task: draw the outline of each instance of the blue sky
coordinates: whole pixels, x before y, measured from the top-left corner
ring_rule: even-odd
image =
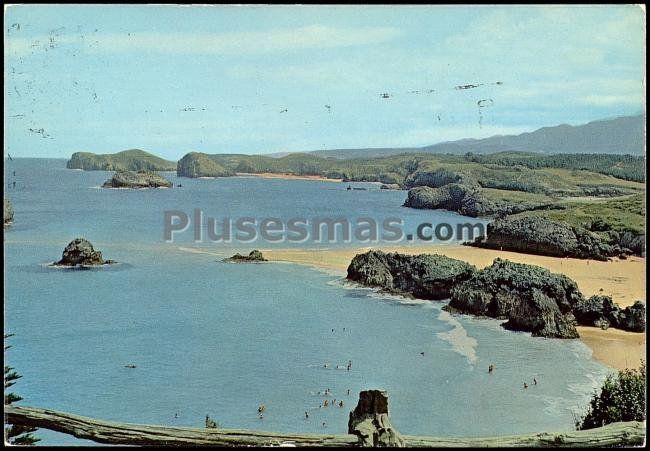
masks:
[[[67,158],[75,151],[106,153],[137,147],[174,160],[191,151],[211,153],[264,153],[332,148],[421,146],[449,140],[524,132],[561,123],[578,124],[602,118],[645,112],[645,12],[638,6],[559,7],[345,6],[247,6],[16,5],[5,8],[5,155]]]

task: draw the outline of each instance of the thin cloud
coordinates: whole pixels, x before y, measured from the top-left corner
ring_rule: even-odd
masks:
[[[393,27],[375,27],[341,28],[318,25],[310,25],[298,28],[248,32],[206,33],[185,33],[133,32],[98,34],[86,37],[79,35],[58,36],[55,44],[59,46],[75,45],[90,53],[124,53],[151,52],[167,54],[203,54],[226,55],[244,55],[277,53],[315,49],[323,49],[377,44],[387,42],[396,38],[402,34],[401,30]],[[34,46],[48,43],[48,35],[31,39],[7,39],[8,50],[10,54],[23,54],[34,49]]]

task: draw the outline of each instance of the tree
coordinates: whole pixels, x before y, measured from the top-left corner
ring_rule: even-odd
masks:
[[[5,431],[5,442],[11,445],[33,445],[40,440],[32,434],[37,428],[19,425],[6,424]],[[4,366],[4,401],[5,405],[9,405],[22,399],[20,396],[12,392],[7,392],[8,388],[14,385],[17,380],[22,377],[12,367]],[[14,334],[4,334],[5,340]],[[3,350],[7,351],[11,346],[6,344]]]
[[[582,419],[575,423],[578,430],[597,428],[613,422],[630,421],[645,421],[646,417],[645,409],[646,381],[646,365],[644,360],[638,370],[627,369],[619,371],[617,375],[608,375],[599,394],[595,393],[592,398],[588,412]]]

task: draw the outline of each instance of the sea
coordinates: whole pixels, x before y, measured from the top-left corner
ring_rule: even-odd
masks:
[[[454,213],[404,208],[405,191],[381,190],[376,183],[353,183],[350,191],[345,183],[241,177],[206,179],[179,178],[173,173],[164,173],[175,188],[145,190],[100,188],[112,172],[68,170],[63,159],[5,159],[5,195],[14,204],[15,222],[4,231],[4,331],[14,335],[6,340],[5,363],[24,376],[10,389],[24,399],[16,404],[57,410],[105,420],[158,425],[204,427],[206,414],[221,427],[291,432],[347,433],[347,421],[361,390],[379,389],[388,391],[391,423],[403,434],[438,436],[485,436],[574,429],[575,420],[586,411],[591,395],[612,370],[593,360],[590,350],[581,341],[539,338],[503,329],[498,320],[449,314],[441,309],[445,301],[421,301],[386,295],[345,282],[344,274],[290,263],[230,264],[221,261],[236,252],[289,247],[317,250],[349,246],[379,248],[388,243],[334,242],[196,242],[192,225],[169,240],[164,237],[164,213],[174,210],[191,215],[198,208],[206,218],[373,218],[401,218],[409,231],[424,223],[453,225],[477,221]],[[86,271],[49,267],[75,237],[84,237],[116,264]],[[42,445],[86,445],[94,443],[40,428],[36,433]],[[267,406],[262,419],[258,414],[260,404]]]

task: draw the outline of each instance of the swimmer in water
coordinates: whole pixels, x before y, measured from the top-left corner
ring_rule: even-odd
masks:
[[[309,412],[305,411],[305,418],[308,419],[309,417],[308,413]]]
[[[528,387],[527,383],[525,381],[524,383],[524,389],[527,389]]]
[[[536,378],[533,378],[533,385],[537,385],[537,383]]]
[[[489,365],[489,367],[488,372],[491,373],[492,373],[494,369],[494,365],[490,364],[492,365]]]

